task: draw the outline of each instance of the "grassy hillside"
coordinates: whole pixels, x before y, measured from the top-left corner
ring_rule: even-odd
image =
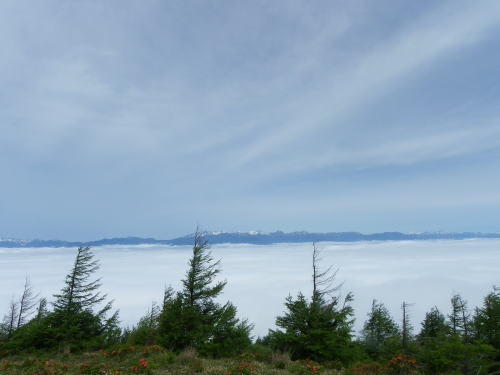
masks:
[[[412,361],[407,361],[403,358],[395,358],[384,365],[372,363],[364,364],[348,369],[335,368],[333,363],[329,366],[321,365],[310,360],[291,361],[287,354],[266,354],[244,353],[235,358],[217,359],[199,358],[194,349],[187,349],[177,355],[159,346],[121,346],[113,349],[75,354],[71,353],[64,354],[58,353],[42,353],[7,355],[0,360],[0,373],[7,375],[19,375],[23,374],[36,375],[121,375],[130,374],[165,375],[200,374],[223,375],[286,375],[293,374],[297,375],[316,374],[328,375],[343,374],[361,375],[380,374],[417,374],[417,365]]]

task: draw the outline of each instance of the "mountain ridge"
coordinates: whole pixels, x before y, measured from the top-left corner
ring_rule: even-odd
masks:
[[[424,232],[416,233],[386,232],[367,234],[356,232],[329,232],[319,233],[302,231],[290,232],[284,232],[280,231],[270,232],[250,231],[252,232],[203,232],[204,238],[211,244],[221,244],[226,243],[267,245],[279,243],[335,242],[387,241],[447,239],[452,240],[460,240],[478,238],[500,238],[500,233],[466,232]],[[24,248],[57,247],[97,246],[112,245],[146,245],[150,244],[167,245],[192,245],[194,234],[189,234],[184,236],[166,240],[138,237],[116,237],[90,241],[42,240],[38,239],[30,240],[6,239],[0,238],[0,248]]]

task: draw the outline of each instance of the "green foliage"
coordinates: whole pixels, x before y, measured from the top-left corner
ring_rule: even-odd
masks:
[[[428,340],[434,338],[438,338],[447,336],[451,334],[450,327],[447,323],[444,315],[435,306],[430,312],[426,313],[424,320],[421,325],[422,327],[418,337],[419,340],[424,343]]]
[[[459,294],[455,294],[451,299],[451,311],[448,316],[449,320],[449,324],[452,334],[457,335],[463,337],[464,341],[469,342],[471,338],[471,333],[472,325],[470,313],[468,310],[468,306],[467,301],[462,298]]]
[[[493,373],[500,374],[500,288],[494,287],[493,291],[488,294],[484,299],[481,307],[476,308],[474,319],[474,326],[476,337],[479,341],[489,344],[495,349],[495,353],[492,356],[492,360],[488,367],[489,373]]]
[[[65,285],[62,289],[60,294],[55,295],[54,310],[50,312],[46,309],[45,299],[40,300],[35,318],[14,331],[7,345],[11,350],[42,349],[56,349],[65,351],[103,347],[118,340],[120,332],[118,325],[118,316],[116,312],[107,319],[106,314],[111,308],[110,302],[99,310],[95,311],[96,307],[103,302],[106,296],[102,296],[98,291],[100,285],[99,280],[89,281],[90,276],[99,268],[98,262],[94,259],[89,247],[80,247],[77,251],[75,262],[70,272],[65,279]],[[32,303],[27,305],[31,310]]]
[[[104,303],[106,296],[99,293],[100,281],[91,278],[99,266],[89,248],[79,248],[74,264],[50,312],[45,298],[39,299],[36,309],[35,297],[27,280],[21,299],[12,299],[9,310],[0,326],[0,358],[0,369],[9,375],[26,373],[55,375],[62,374],[151,374],[162,368],[165,374],[199,373],[222,374],[354,374],[358,375],[391,374],[500,374],[500,289],[494,287],[472,317],[464,299],[456,293],[451,300],[451,311],[447,318],[436,308],[432,308],[422,321],[420,333],[413,340],[405,303],[403,311],[407,345],[402,345],[402,333],[383,304],[374,300],[358,341],[352,341],[353,310],[351,306],[353,296],[349,292],[343,299],[336,293],[341,285],[333,285],[336,272],[330,267],[323,271],[319,267],[319,251],[313,246],[313,287],[310,299],[300,293],[286,298],[284,314],[276,318],[277,329],[251,345],[250,336],[251,325],[237,317],[237,309],[231,302],[220,305],[217,301],[227,282],[215,280],[220,273],[220,261],[213,260],[206,242],[197,233],[188,269],[182,283],[182,290],[176,293],[170,287],[165,290],[163,303],[160,307],[154,303],[133,329],[121,332],[117,324],[117,312],[107,317],[112,303]],[[47,353],[47,349],[57,353],[67,353],[58,361],[51,359],[6,359],[7,355],[24,351]],[[115,344],[113,349],[95,352],[86,360],[69,364],[64,362],[71,352],[105,348]],[[116,346],[120,341],[135,345]],[[219,362],[208,357],[227,358]],[[168,350],[154,344],[163,344]]]
[[[210,252],[208,251],[209,247],[207,241],[203,240],[201,234],[196,233],[192,256],[189,262],[189,267],[184,280],[182,280],[183,288],[181,294],[188,305],[199,308],[209,309],[214,307],[213,299],[219,295],[226,285],[226,281],[219,281],[214,284],[217,275],[221,272],[220,267],[220,260],[214,262]]]
[[[51,348],[61,350],[73,350],[92,349],[104,347],[118,340],[119,331],[114,324],[110,327],[107,320],[103,320],[97,315],[88,310],[68,314],[60,311],[49,312],[48,315],[40,319],[34,319],[17,330],[8,344],[8,347],[14,350],[39,349],[46,349]]]
[[[461,337],[456,334],[451,336],[447,336],[429,337],[419,345],[416,357],[418,361],[422,366],[422,371],[428,374],[434,374],[458,372],[475,373],[485,366],[493,352],[493,348],[488,345],[477,343],[465,343]]]
[[[289,369],[290,373],[300,375],[316,374],[321,372],[322,368],[322,366],[318,363],[314,361],[310,360],[297,360],[292,363],[289,367]]]
[[[423,365],[426,372],[431,374],[438,373],[445,373],[459,370],[460,366],[457,358],[463,350],[463,341],[458,334],[452,335],[452,329],[445,317],[435,306],[430,312],[426,313],[424,320],[421,324],[422,328],[417,338],[419,344],[418,359]]]
[[[399,339],[400,332],[397,324],[390,315],[387,309],[383,304],[373,300],[371,310],[368,314],[368,318],[365,322],[361,334],[364,345],[369,356],[373,359],[387,359],[394,355],[401,350]]]
[[[330,292],[337,291],[338,287],[332,287],[335,272],[330,274],[330,268],[322,272],[318,268],[319,254],[317,249],[314,245],[313,258],[313,293],[310,301],[300,292],[294,300],[291,295],[287,297],[285,303],[286,311],[284,315],[276,318],[276,325],[282,330],[270,331],[269,336],[266,340],[275,348],[282,351],[291,351],[293,359],[309,359],[319,361],[339,361],[347,363],[353,360],[353,344],[351,340],[353,319],[353,310],[350,304],[354,298],[349,292],[342,302],[339,295],[331,296]]]
[[[159,320],[160,343],[176,352],[188,347],[196,348],[201,354],[216,357],[238,354],[251,343],[249,335],[252,327],[246,320],[240,321],[236,316],[236,307],[229,302],[223,305],[216,302],[215,298],[219,296],[227,282],[215,282],[215,278],[220,272],[220,261],[214,261],[211,254],[207,243],[198,232],[195,237],[195,242],[186,277],[182,280],[183,290],[174,295],[171,289],[165,296],[163,308]]]
[[[192,373],[200,373],[204,371],[204,369],[203,360],[199,358],[195,358],[189,362],[189,367]]]
[[[244,360],[242,360],[235,365],[234,365],[229,368],[226,374],[229,375],[250,375],[255,372],[255,369],[251,362]]]
[[[498,350],[500,350],[500,288],[494,288],[493,292],[489,293],[484,299],[482,306],[476,309],[476,313],[474,319],[474,325],[477,338],[491,345]]]
[[[422,371],[428,374],[445,373],[478,373],[487,368],[494,351],[493,347],[480,341],[473,341],[471,335],[471,324],[465,301],[458,295],[454,295],[451,301],[452,312],[448,315],[451,321],[446,321],[444,316],[436,307],[427,313],[422,325],[422,329],[418,337],[417,359],[422,366]]]
[[[138,324],[127,334],[127,343],[134,345],[151,345],[156,344],[160,342],[159,331],[159,319],[161,312],[160,307],[153,303],[150,309],[145,316],[140,319]]]
[[[364,362],[366,363],[362,363],[358,364],[350,369],[349,374],[356,375],[385,375],[386,373],[386,369],[384,365],[379,362]]]
[[[291,352],[294,359],[310,359],[318,361],[337,360],[349,362],[350,358],[352,322],[352,309],[349,304],[353,299],[349,293],[341,306],[339,297],[335,297],[327,303],[321,300],[313,302],[307,300],[300,292],[295,300],[291,296],[287,297],[285,304],[287,311],[284,315],[277,318],[275,324],[283,330],[270,331],[270,339],[272,346],[280,350],[287,350]]]
[[[65,285],[62,289],[60,294],[53,295],[56,299],[54,306],[54,311],[79,311],[87,309],[91,309],[104,300],[106,296],[101,296],[98,290],[101,285],[99,279],[89,281],[89,277],[100,268],[98,261],[93,259],[94,256],[90,250],[90,247],[79,247],[76,256],[73,267],[69,274],[65,277]]]
[[[251,344],[250,333],[252,326],[245,320],[240,321],[237,317],[237,310],[235,306],[228,302],[216,311],[216,319],[211,333],[212,337],[206,344],[200,347],[200,353],[216,357],[231,356],[237,355],[247,348]]]

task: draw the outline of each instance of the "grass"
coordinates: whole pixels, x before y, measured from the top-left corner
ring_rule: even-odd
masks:
[[[177,355],[159,346],[123,346],[113,349],[75,354],[45,353],[34,355],[13,355],[0,359],[0,374],[5,375],[19,375],[23,374],[38,375],[123,375],[131,374],[144,375],[174,375],[192,374],[225,375],[305,375],[309,374],[336,375],[342,373],[333,369],[326,369],[318,364],[311,361],[291,361],[287,355],[274,355],[246,353],[236,358],[222,359],[211,359],[199,358],[194,350],[189,349]]]

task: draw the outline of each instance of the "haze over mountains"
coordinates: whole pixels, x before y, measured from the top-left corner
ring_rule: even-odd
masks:
[[[305,231],[289,232],[275,231],[270,233],[253,231],[251,232],[204,232],[206,240],[211,244],[218,244],[229,243],[266,245],[280,243],[332,242],[386,241],[419,240],[431,240],[435,239],[458,240],[477,238],[500,238],[500,232],[491,233],[473,232],[433,232],[411,233],[389,232],[366,234],[358,232],[338,232],[314,233]],[[147,244],[168,245],[191,245],[193,241],[193,233],[181,237],[165,240],[152,238],[132,237],[107,238],[93,241],[85,241],[45,240],[37,239],[31,240],[9,239],[0,239],[0,247],[7,248],[32,247],[64,247],[118,245],[143,245]]]

